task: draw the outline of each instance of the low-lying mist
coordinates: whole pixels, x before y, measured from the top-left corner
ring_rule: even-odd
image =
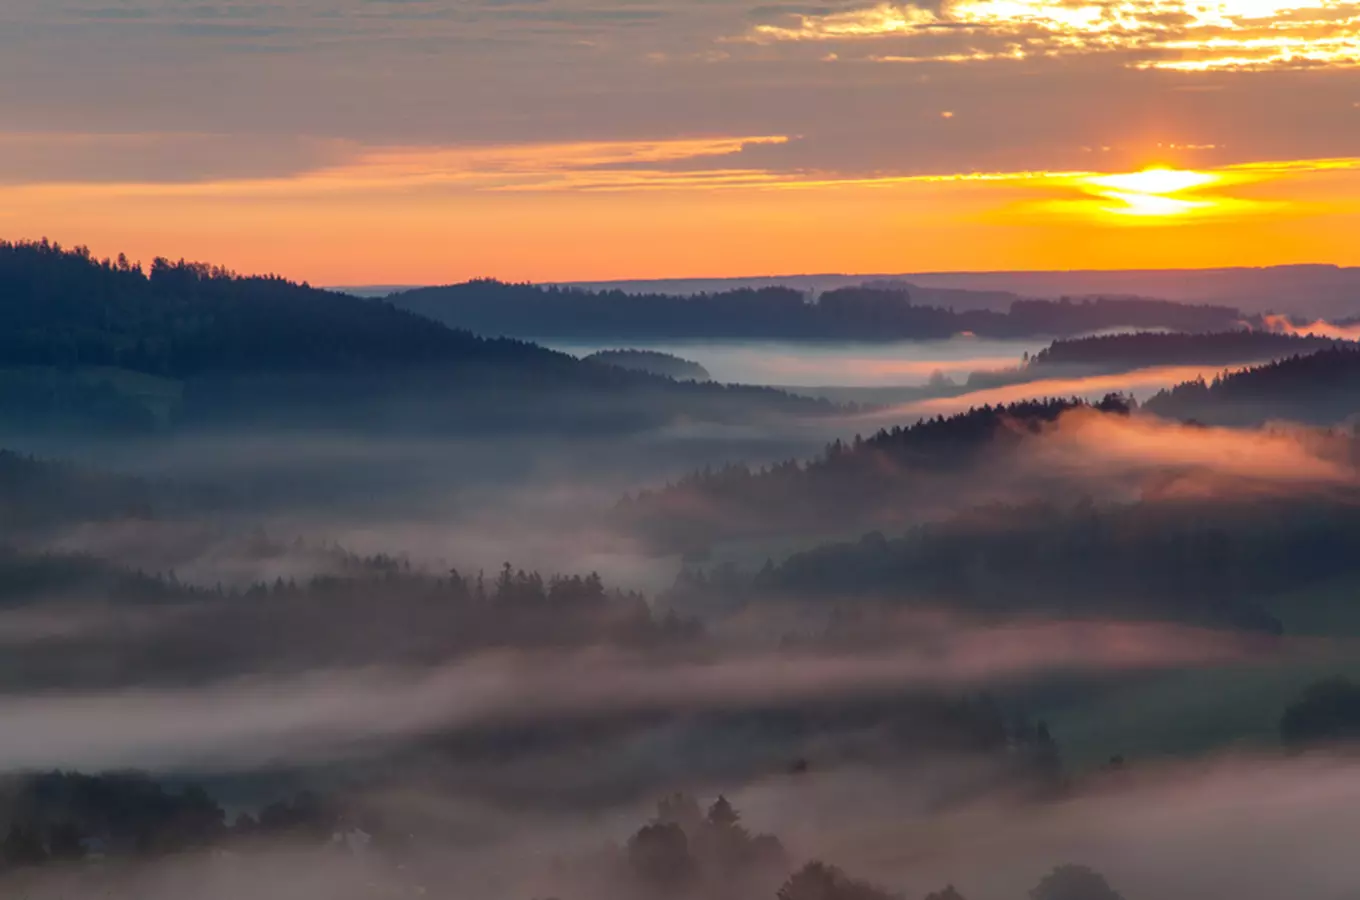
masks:
[[[1323,578],[1344,577],[1358,460],[1352,434],[1286,425],[1240,430],[1176,422],[1117,405],[1029,408],[945,421],[939,405],[743,425],[680,421],[620,437],[374,438],[268,431],[67,448],[88,468],[137,477],[148,499],[133,511],[72,512],[8,534],[0,622],[0,781],[46,771],[145,771],[169,785],[205,779],[234,812],[300,790],[319,790],[355,812],[308,837],[232,828],[198,849],[9,869],[3,889],[43,898],[424,896],[612,900],[768,898],[807,860],[823,860],[907,899],[953,884],[967,900],[1021,898],[1055,865],[1095,866],[1125,898],[1343,896],[1352,883],[1334,830],[1351,827],[1348,758],[1275,756],[1272,734],[1221,732],[1201,759],[1136,757],[1104,771],[1062,751],[1065,732],[1118,713],[1127,687],[1174,691],[1177,677],[1248,678],[1292,686],[1305,672],[1353,669],[1351,639],[1316,629],[1301,637],[1277,597],[1311,564]],[[697,873],[660,881],[636,839],[656,799],[678,792],[735,803],[748,840],[772,834],[782,851],[715,871],[711,830],[694,832]],[[1090,394],[1188,375],[1169,369],[1037,383],[1048,392]],[[656,524],[700,523],[699,539],[657,540]],[[1264,693],[1258,719],[1279,717],[1277,693]],[[1169,728],[1166,718],[1128,707],[1147,727]],[[846,436],[882,424],[894,430],[858,442]],[[767,472],[722,469],[733,461],[771,465]],[[1278,578],[1243,560],[1271,558]],[[899,426],[928,417],[915,438]]]
[[[275,762],[316,762],[398,744],[404,739],[489,727],[643,715],[669,718],[745,708],[782,707],[916,691],[979,689],[1043,674],[1151,670],[1263,660],[1288,651],[1238,634],[1147,623],[1091,622],[1022,622],[1007,626],[917,629],[891,650],[783,651],[743,646],[667,658],[600,648],[572,653],[485,653],[419,670],[374,666],[356,670],[312,671],[286,677],[241,675],[231,680],[190,688],[125,688],[111,691],[69,690],[0,695],[0,714],[9,725],[0,741],[0,769],[64,768],[116,769],[125,767],[239,769]],[[0,629],[17,639],[21,621],[0,617]]]
[[[737,886],[771,898],[783,878],[809,860],[824,860],[899,896],[919,899],[950,884],[967,900],[1011,900],[1025,896],[1049,872],[1063,863],[1093,867],[1127,900],[1191,900],[1203,897],[1267,900],[1288,896],[1342,900],[1353,895],[1356,877],[1347,845],[1357,823],[1356,762],[1345,757],[1232,755],[1193,762],[1138,766],[1089,778],[1059,799],[1043,801],[1001,796],[941,807],[937,786],[960,778],[960,768],[943,762],[909,771],[856,770],[777,777],[726,793],[746,832],[777,837],[782,860],[767,872],[700,875],[706,888],[650,880],[629,840],[650,815],[642,803],[597,815],[507,813],[492,807],[431,800],[414,792],[392,792],[370,800],[388,813],[438,821],[455,830],[471,822],[481,836],[460,846],[442,839],[406,841],[397,855],[383,847],[342,839],[307,848],[285,839],[243,845],[230,852],[189,854],[154,861],[9,874],[6,888],[43,900],[103,897],[167,900],[187,895],[224,900],[248,897],[312,900],[382,895],[501,900],[538,896],[608,899],[719,896]]]

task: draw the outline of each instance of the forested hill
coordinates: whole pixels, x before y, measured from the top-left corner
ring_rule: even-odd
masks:
[[[486,363],[524,365],[563,372],[573,368],[570,357],[517,341],[481,339],[465,331],[452,330],[389,304],[316,289],[275,277],[244,277],[202,264],[155,260],[147,272],[121,258],[116,261],[96,261],[86,249],[64,250],[59,245],[44,243],[0,244],[0,358],[5,366],[109,366],[175,378],[227,372],[338,372]]]
[[[1200,379],[1183,383],[1150,398],[1145,406],[1147,410],[1165,418],[1191,419],[1209,424],[1252,425],[1275,420],[1297,421],[1313,424],[1332,424],[1344,421],[1360,413],[1360,349],[1352,345],[1340,345],[1309,355],[1295,355],[1272,363],[1222,375],[1210,381]]]
[[[1003,615],[1024,611],[1078,617],[1116,615],[1275,631],[1291,612],[1285,595],[1304,586],[1355,575],[1360,566],[1354,547],[1360,538],[1360,515],[1352,502],[1320,502],[1313,498],[1244,499],[1240,502],[1210,503],[1186,498],[1163,503],[996,506],[951,520],[920,526],[892,539],[878,533],[801,552],[767,570],[756,580],[761,592],[785,598],[877,597],[892,605],[946,603],[951,610]]]
[[[973,371],[962,384],[944,384],[933,389],[932,394],[943,395],[1057,378],[1126,372],[1145,368],[1179,366],[1218,367],[1248,365],[1338,346],[1360,347],[1355,342],[1312,335],[1302,336],[1241,327],[1230,331],[1193,333],[1156,331],[1126,332],[1060,339],[1013,367]]]
[[[206,265],[157,259],[147,271],[123,258],[99,261],[83,248],[70,250],[44,243],[0,243],[0,425],[27,432],[49,428],[139,432],[180,425],[263,424],[324,427],[521,428],[635,428],[683,418],[727,421],[773,413],[810,414],[831,406],[770,389],[677,383],[661,376],[590,363],[519,340],[480,337],[382,302],[325,291],[275,277],[244,277]]]
[[[1201,333],[1139,332],[1092,336],[1058,341],[1031,357],[1032,368],[1062,367],[1103,368],[1119,371],[1142,367],[1184,365],[1222,365],[1239,364],[1315,352],[1322,349],[1353,344],[1347,341],[1311,335],[1303,336],[1242,328],[1225,332]]]
[[[748,339],[880,341],[910,339],[940,339],[964,333],[993,338],[1076,335],[1113,327],[1158,328],[1197,332],[1237,328],[1244,316],[1231,307],[1186,305],[1150,299],[1101,299],[1076,302],[1028,300],[1014,302],[1007,313],[985,310],[956,311],[913,303],[910,293],[902,287],[852,287],[828,291],[812,302],[800,291],[780,286],[684,296],[582,290],[480,280],[458,285],[411,290],[387,298],[398,306],[479,333],[541,339]]]
[[[1109,415],[1127,415],[1132,410],[1126,398],[1112,394],[1094,405],[1075,399],[1049,399],[981,407],[947,418],[939,416],[904,427],[885,428],[866,438],[856,436],[852,442],[834,441],[821,456],[807,462],[789,461],[757,469],[741,464],[693,473],[663,488],[623,499],[616,512],[622,524],[662,546],[674,549],[699,549],[722,539],[902,524],[936,505],[957,504],[960,491],[976,480],[989,461],[998,461],[1068,411],[1084,407]]]

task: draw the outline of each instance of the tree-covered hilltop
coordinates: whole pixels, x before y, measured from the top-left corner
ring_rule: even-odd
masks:
[[[1029,359],[1031,368],[1065,367],[1094,367],[1120,370],[1158,366],[1189,365],[1225,365],[1255,362],[1268,358],[1298,355],[1353,343],[1330,338],[1287,334],[1244,328],[1230,331],[1207,333],[1155,332],[1134,332],[1058,340]]]
[[[879,341],[946,338],[966,333],[993,338],[1073,335],[1117,327],[1164,328],[1185,331],[1219,331],[1236,327],[1244,317],[1230,307],[1185,305],[1161,300],[1116,298],[1075,301],[1020,300],[1013,303],[1007,313],[988,310],[956,311],[913,303],[908,291],[900,287],[850,287],[829,291],[812,300],[799,291],[781,286],[685,296],[598,291],[479,280],[462,284],[401,292],[388,298],[393,304],[449,324],[481,333],[540,339],[746,339]]]
[[[1144,408],[1162,417],[1236,426],[1255,425],[1275,420],[1283,420],[1323,424],[1342,422],[1360,412],[1360,348],[1347,344],[1340,344],[1309,355],[1295,355],[1264,365],[1219,375],[1211,380],[1197,379],[1160,392],[1147,401]]]
[[[167,427],[258,424],[328,427],[413,427],[454,430],[518,427],[630,429],[677,417],[727,421],[780,413],[815,414],[831,406],[770,389],[681,383],[651,374],[595,364],[518,340],[481,338],[380,301],[320,290],[275,277],[245,277],[207,265],[156,259],[147,270],[124,259],[98,261],[84,247],[70,250],[45,242],[0,244],[0,426],[28,431],[55,428],[139,433]]]
[[[1129,414],[1129,400],[1112,394],[1094,405],[1078,399],[1045,399],[976,408],[954,416],[920,420],[914,424],[881,429],[869,437],[831,443],[820,456],[805,462],[793,460],[755,468],[740,463],[694,472],[662,488],[624,498],[615,510],[619,522],[667,547],[700,548],[714,540],[769,534],[817,532],[887,520],[908,521],[915,510],[957,502],[957,477],[968,474],[987,459],[1001,459],[1068,411],[1085,408],[1112,415]]]
[[[1047,379],[1127,372],[1140,369],[1165,366],[1197,366],[1216,367],[1251,364],[1337,346],[1350,346],[1353,342],[1330,338],[1285,334],[1245,327],[1229,331],[1203,332],[1141,331],[1059,339],[1012,367],[971,372],[962,383],[954,383],[942,377],[922,392],[924,396],[944,396]]]
[[[651,350],[627,349],[602,350],[585,357],[586,360],[630,370],[646,372],[679,380],[710,381],[712,375],[700,364],[672,354]]]
[[[98,261],[85,248],[66,249],[46,241],[39,243],[0,243],[0,362],[7,366],[110,367],[179,379],[214,373],[251,372],[360,372],[490,364],[521,364],[564,373],[576,368],[572,358],[517,341],[481,339],[469,333],[449,329],[391,305],[309,287],[277,277],[242,277],[219,267],[157,258],[146,271],[124,259]]]
[[[1158,498],[1129,503],[1032,503],[986,506],[887,535],[875,530],[856,539],[821,543],[755,569],[691,563],[662,598],[665,604],[690,610],[703,602],[719,609],[795,608],[833,613],[836,627],[820,637],[835,643],[896,639],[880,625],[903,611],[945,612],[1000,621],[1036,616],[1063,620],[1110,619],[1168,622],[1272,634],[1317,628],[1301,595],[1360,578],[1360,510],[1354,489],[1331,497],[1280,497]]]

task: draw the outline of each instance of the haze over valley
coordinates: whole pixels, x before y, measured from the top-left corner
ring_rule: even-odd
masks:
[[[0,898],[74,900],[1358,900],[1360,809],[1360,155],[1360,2],[1211,0],[836,0],[819,4],[617,0],[3,0],[0,4]]]

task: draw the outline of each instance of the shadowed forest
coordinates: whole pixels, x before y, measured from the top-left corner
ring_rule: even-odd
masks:
[[[1342,322],[1316,323],[1148,298],[1014,299],[1006,309],[917,305],[902,284],[843,287],[814,296],[787,286],[676,296],[476,282],[370,299],[188,262],[107,260],[45,242],[0,245],[0,894],[37,900],[433,897],[455,900],[890,900],[1342,900],[1360,887],[1346,844],[1360,823],[1360,430],[1360,352]],[[789,343],[819,348],[819,390],[714,380],[723,361],[747,350],[784,365]],[[867,388],[850,377],[854,365],[903,381]],[[530,340],[578,341],[607,349],[570,354]]]

